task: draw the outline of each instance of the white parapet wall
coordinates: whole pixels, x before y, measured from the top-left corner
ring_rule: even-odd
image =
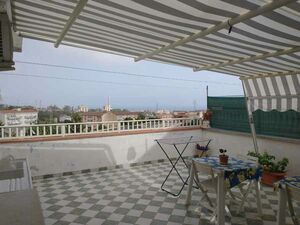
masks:
[[[167,159],[154,139],[194,136],[200,137],[204,139],[211,138],[212,140],[210,146],[211,154],[218,154],[218,148],[226,148],[232,156],[239,154],[246,154],[249,150],[253,150],[253,143],[250,135],[233,132],[228,132],[209,129],[206,130],[196,129],[194,130],[178,131],[154,133],[146,133],[118,136],[77,139],[69,140],[17,143],[0,144],[0,159],[10,154],[16,158],[28,158],[33,176],[38,176],[50,174],[57,174],[88,169],[107,167],[118,165],[126,165],[162,159]],[[259,146],[262,151],[267,151],[279,158],[286,157],[290,159],[289,170],[289,174],[300,174],[300,165],[298,160],[300,155],[300,141],[295,141],[277,138],[269,138],[259,137],[258,142]],[[184,155],[192,155],[195,149],[195,144],[191,144]],[[172,146],[165,147],[173,158],[177,155]]]
[[[191,136],[202,136],[201,129],[196,130],[140,134],[106,137],[79,139],[43,142],[37,142],[0,144],[0,158],[11,155],[17,158],[22,158],[27,157],[31,166],[32,176],[37,176],[49,174],[57,174],[65,172],[78,171],[88,169],[107,167],[118,165],[126,165],[148,161],[153,161],[166,158],[156,142],[155,139],[169,138]],[[172,157],[176,157],[174,146],[164,146]],[[195,147],[195,143],[186,149],[185,155],[191,155]]]

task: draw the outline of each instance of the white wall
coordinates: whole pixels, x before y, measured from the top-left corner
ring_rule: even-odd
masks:
[[[228,149],[230,155],[240,154],[244,154],[253,149],[252,138],[248,135],[241,135],[230,132],[223,132],[195,130],[191,131],[165,132],[161,133],[143,134],[120,136],[95,138],[31,143],[7,144],[0,144],[0,158],[4,157],[10,154],[17,158],[24,157],[28,157],[32,168],[32,175],[35,176],[88,169],[117,165],[126,165],[132,163],[156,160],[161,159],[166,159],[163,153],[159,148],[154,139],[175,137],[190,136],[190,135],[213,139],[210,146],[212,149],[216,149],[212,154],[218,154],[217,149],[224,148]],[[300,174],[300,162],[298,162],[300,154],[300,142],[296,143],[268,139],[258,138],[260,149],[268,151],[278,157],[284,156],[289,158],[290,162],[289,169],[289,174]],[[194,144],[186,151],[186,155],[191,155],[195,145]],[[170,146],[166,149],[173,152],[172,156],[176,156],[174,151]]]
[[[197,136],[201,135],[201,130],[193,130],[195,131],[168,132],[160,133],[144,134],[120,136],[70,140],[45,142],[10,144],[0,144],[0,158],[10,154],[17,158],[28,157],[32,170],[32,176],[36,176],[48,174],[53,174],[65,172],[96,168],[115,165],[126,165],[132,163],[150,161],[166,158],[155,141],[155,139],[187,136]],[[169,146],[167,149],[173,157],[176,156],[175,149]],[[195,144],[187,150],[185,155],[191,155],[191,149],[194,149]]]
[[[299,162],[300,154],[300,140],[291,140],[282,138],[274,138],[258,137],[258,144],[260,152],[267,152],[276,156],[277,159],[281,159],[283,157],[287,157],[290,162],[288,166],[288,175],[300,175],[300,160]],[[244,154],[246,155],[248,151],[254,151],[253,141],[251,136],[247,134],[243,134],[236,132],[232,132],[212,130],[205,130],[203,137],[208,137],[214,139],[211,143],[211,148],[215,149],[214,153],[218,155],[218,149],[223,148],[227,149],[229,155]]]

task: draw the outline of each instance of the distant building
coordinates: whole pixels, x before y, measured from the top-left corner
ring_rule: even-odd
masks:
[[[66,122],[67,121],[71,121],[72,119],[72,117],[68,115],[62,114],[64,115],[60,115],[59,118],[59,122],[62,123]]]
[[[156,114],[161,114],[165,113],[166,114],[170,114],[171,112],[170,111],[165,109],[160,109],[162,110],[158,110],[157,109]]]
[[[81,112],[82,122],[100,122],[113,121],[117,121],[117,117],[114,113],[110,112],[84,112],[86,113],[82,113]]]
[[[137,119],[139,114],[139,112],[112,112],[110,111],[106,112],[102,111],[104,112],[87,112],[81,113],[82,121],[83,122],[97,122],[114,121],[123,120],[127,118]]]
[[[112,121],[116,121],[118,120],[116,115],[112,112],[108,111],[110,112],[104,112],[101,118],[102,122]]]
[[[192,119],[196,118],[200,118],[200,111],[174,111],[173,114],[175,118],[188,118]]]
[[[186,113],[186,117],[193,119],[200,118],[201,116],[201,112],[199,111],[191,111]]]
[[[104,111],[110,112],[112,109],[111,105],[110,104],[110,97],[108,97],[108,102],[107,103],[103,108]]]
[[[0,110],[0,121],[6,126],[12,126],[16,125],[17,126],[21,126],[33,124],[36,124],[38,119],[38,111],[35,109],[23,109],[19,108],[17,109],[10,109]]]
[[[81,105],[79,106],[78,107],[77,112],[88,112],[88,110],[89,110],[87,106]]]
[[[156,118],[161,119],[167,119],[174,118],[174,116],[170,113],[156,113]]]
[[[121,121],[126,119],[127,118],[137,119],[140,113],[141,112],[134,112],[124,111],[120,111],[118,112],[114,112],[115,115],[116,113],[117,119],[117,120],[121,120]]]
[[[174,118],[185,118],[187,116],[187,112],[185,111],[175,111],[173,112]]]
[[[172,118],[174,117],[169,110],[157,110],[155,114],[156,118],[161,119],[165,119]]]
[[[83,112],[81,113],[82,121],[83,122],[101,122],[102,120],[102,116],[104,112]]]

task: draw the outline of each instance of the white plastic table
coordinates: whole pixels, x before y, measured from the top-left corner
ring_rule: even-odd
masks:
[[[259,170],[258,166],[252,162],[248,162],[230,157],[227,166],[223,166],[219,164],[219,160],[218,156],[208,156],[210,157],[199,158],[195,158],[192,160],[196,163],[203,164],[210,166],[214,171],[217,175],[217,225],[225,225],[225,202],[226,188],[225,186],[226,174],[231,173],[239,173],[239,171],[246,171],[252,169]],[[257,209],[260,216],[262,215],[261,203],[261,199],[259,189],[258,180],[253,177],[256,194]],[[194,178],[195,172],[192,166],[190,172],[190,177],[186,201],[186,204],[189,205],[191,200],[191,194]]]

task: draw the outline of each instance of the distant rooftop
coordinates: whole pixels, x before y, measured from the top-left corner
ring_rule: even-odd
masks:
[[[0,110],[0,113],[18,113],[22,112],[20,113],[38,112],[38,110],[34,109],[33,108],[29,109],[15,108],[17,109],[4,109]]]

